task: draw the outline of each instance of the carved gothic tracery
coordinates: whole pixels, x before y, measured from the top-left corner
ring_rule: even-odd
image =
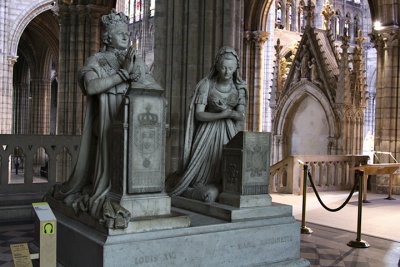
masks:
[[[290,139],[290,127],[283,129],[286,120],[291,121],[296,116],[290,112],[303,112],[295,109],[312,94],[312,98],[317,99],[320,104],[314,104],[316,109],[322,109],[326,117],[332,119],[330,138],[325,150],[332,154],[343,153],[361,153],[362,147],[364,116],[364,110],[366,106],[365,79],[365,69],[363,43],[364,39],[360,34],[358,38],[352,39],[349,35],[341,36],[342,41],[339,49],[331,38],[329,20],[333,13],[328,2],[325,6],[325,25],[327,30],[323,31],[312,26],[314,18],[308,14],[314,13],[313,5],[309,3],[304,8],[308,27],[305,28],[298,50],[290,66],[290,72],[282,85],[282,69],[285,64],[282,46],[279,39],[275,47],[276,59],[274,70],[274,80],[272,94],[275,98],[276,103],[273,107],[273,133],[281,136],[285,131]],[[293,148],[284,148],[283,144],[278,144],[281,155],[285,156],[283,152],[288,151]],[[291,113],[290,118],[283,118],[280,116],[287,116]],[[349,53],[354,50],[354,55]],[[348,49],[352,45],[352,50]]]

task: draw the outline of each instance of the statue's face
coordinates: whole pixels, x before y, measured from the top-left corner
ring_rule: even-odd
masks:
[[[237,64],[236,59],[228,59],[224,58],[226,59],[222,59],[218,65],[217,68],[219,75],[220,80],[227,80],[232,79],[233,74],[236,70],[237,68]]]
[[[128,48],[129,46],[129,37],[128,26],[124,24],[119,24],[109,32],[110,40],[110,46],[119,50],[124,50]]]

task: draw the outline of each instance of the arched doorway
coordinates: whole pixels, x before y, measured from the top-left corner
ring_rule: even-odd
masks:
[[[56,107],[52,106],[52,97],[57,97],[57,83],[51,83],[58,68],[59,38],[59,25],[58,20],[52,11],[47,10],[40,14],[29,23],[23,32],[19,41],[17,53],[18,58],[13,70],[13,133],[18,134],[50,134],[50,125],[51,117],[56,118],[50,112],[56,112]]]

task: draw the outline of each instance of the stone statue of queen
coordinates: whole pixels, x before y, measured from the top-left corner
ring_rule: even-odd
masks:
[[[79,82],[81,88],[86,97],[86,112],[80,149],[77,162],[68,181],[61,185],[54,187],[53,197],[62,201],[66,204],[73,207],[76,213],[87,212],[93,217],[104,223],[107,228],[126,228],[131,216],[130,212],[106,197],[111,187],[110,174],[110,143],[111,125],[125,94],[132,82],[136,82],[145,78],[147,67],[136,54],[134,49],[129,46],[130,40],[128,29],[128,17],[122,13],[112,10],[110,14],[102,16],[102,24],[104,28],[103,41],[104,46],[102,51],[88,58],[84,66],[80,71]]]
[[[219,49],[210,73],[197,84],[190,106],[185,135],[183,169],[184,170],[168,177],[169,191],[170,196],[181,196],[206,202],[212,202],[217,200],[221,187],[222,176],[221,171],[223,146],[227,144],[239,131],[244,130],[245,113],[247,104],[247,87],[244,81],[240,79],[238,71],[239,67],[239,57],[233,48],[225,46]]]

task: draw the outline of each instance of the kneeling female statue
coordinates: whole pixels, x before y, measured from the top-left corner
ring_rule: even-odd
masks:
[[[244,126],[247,94],[246,84],[239,77],[238,71],[239,65],[239,58],[235,50],[229,47],[222,47],[218,52],[213,66],[208,76],[202,79],[197,85],[191,102],[185,135],[183,170],[177,174],[172,175],[167,182],[172,183],[169,194],[173,196],[182,196],[207,202],[211,202],[216,201],[221,187],[222,178],[221,169],[223,146],[229,142],[236,134],[239,131],[243,130]]]

